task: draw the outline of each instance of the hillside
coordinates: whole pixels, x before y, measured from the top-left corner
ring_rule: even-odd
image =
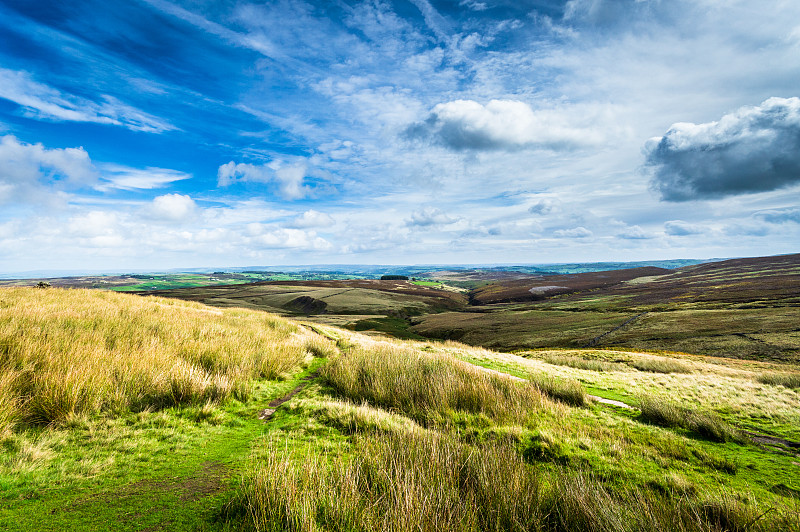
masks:
[[[636,276],[633,270],[546,277],[542,279],[500,281],[475,290],[469,295],[476,305],[458,312],[448,312],[414,318],[410,331],[425,337],[457,340],[471,344],[505,350],[551,347],[601,347],[655,350],[662,349],[717,356],[795,362],[800,360],[800,256],[796,255],[729,260],[664,271],[638,270],[644,276]]]
[[[800,530],[798,466],[800,447],[800,371],[779,364],[692,355],[619,350],[539,350],[513,355],[447,342],[434,343],[375,338],[345,329],[293,322],[264,312],[238,308],[220,309],[178,300],[95,291],[0,289],[0,499],[0,528],[7,530],[475,530],[586,531],[651,530]]]

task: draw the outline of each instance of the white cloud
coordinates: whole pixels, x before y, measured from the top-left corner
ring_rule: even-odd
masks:
[[[172,125],[158,118],[126,104],[111,96],[103,95],[100,103],[65,93],[36,81],[27,72],[15,71],[0,67],[0,98],[9,100],[23,107],[30,117],[61,121],[91,122],[105,124],[123,126],[131,130],[158,133],[176,129]]]
[[[561,238],[587,238],[593,236],[592,232],[584,227],[580,226],[574,228],[558,230],[554,231],[554,236]]]
[[[704,229],[702,226],[685,222],[680,220],[674,220],[665,222],[664,227],[666,234],[673,236],[684,236],[704,233]]]
[[[328,250],[332,248],[331,243],[321,237],[317,236],[316,232],[290,228],[273,228],[260,224],[251,224],[248,228],[248,232],[250,236],[249,241],[254,245],[261,248],[272,249],[286,248],[310,250]]]
[[[174,194],[168,194],[156,197],[146,211],[149,216],[154,219],[172,222],[180,222],[185,221],[193,217],[197,214],[197,206],[193,199],[188,195]]]
[[[621,232],[616,235],[620,238],[632,240],[640,240],[654,238],[655,235],[648,233],[639,226],[635,225],[626,228]]]
[[[90,212],[71,218],[68,224],[68,227],[71,234],[78,237],[89,237],[110,236],[114,234],[119,222],[118,216],[114,213],[99,211],[90,211]]]
[[[0,137],[0,203],[18,202],[31,203],[45,203],[51,200],[53,190],[78,189],[92,184],[96,181],[97,173],[87,152],[82,148],[49,149],[40,144],[24,144],[11,135]]]
[[[559,200],[548,198],[543,198],[536,201],[529,206],[528,211],[529,213],[543,215],[551,214],[559,211],[561,207]]]
[[[232,161],[220,166],[218,170],[218,185],[224,187],[240,182],[277,183],[279,187],[279,194],[286,199],[299,199],[305,197],[310,191],[309,187],[302,185],[308,169],[308,163],[304,160],[288,164],[276,160],[263,165],[254,165],[246,163],[237,164]]]
[[[311,209],[302,214],[302,215],[294,219],[291,225],[295,228],[330,227],[335,223],[333,218],[330,215]]]
[[[602,143],[604,135],[598,128],[600,115],[608,113],[597,109],[590,110],[587,106],[573,106],[569,109],[533,109],[526,102],[511,100],[491,100],[485,106],[473,100],[457,100],[436,105],[424,122],[412,125],[406,132],[411,138],[430,139],[446,147],[456,150],[492,150],[549,149],[556,150],[569,149]]]
[[[426,207],[412,213],[411,217],[405,222],[409,226],[413,226],[426,227],[448,225],[460,220],[457,218],[453,218],[447,215],[438,208],[430,207]]]
[[[475,11],[485,11],[488,7],[487,3],[476,0],[461,0],[459,3],[460,6],[464,6]]]
[[[98,185],[97,189],[104,190],[114,188],[126,190],[141,189],[151,189],[162,188],[174,182],[193,178],[191,174],[171,169],[149,167],[142,169],[113,164],[102,164],[100,168],[106,183]]]

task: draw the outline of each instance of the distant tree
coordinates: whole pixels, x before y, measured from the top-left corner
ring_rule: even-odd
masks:
[[[37,283],[36,287],[40,289],[45,289],[51,287],[51,284],[47,282],[43,281],[41,281]]]
[[[381,276],[380,280],[408,280],[408,276],[398,275],[385,275]]]

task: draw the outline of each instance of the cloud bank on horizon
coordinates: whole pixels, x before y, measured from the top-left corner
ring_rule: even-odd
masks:
[[[0,118],[0,272],[40,269],[110,269],[334,263],[431,263],[552,262],[761,255],[796,252],[800,229],[800,4],[779,1],[659,0],[396,1],[286,2],[155,0],[81,2],[0,0]]]

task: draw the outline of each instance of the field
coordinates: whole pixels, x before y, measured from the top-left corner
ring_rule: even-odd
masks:
[[[431,285],[399,280],[363,280],[290,281],[253,283],[241,286],[220,286],[140,292],[140,295],[151,295],[195,301],[222,308],[237,307],[261,310],[293,317],[301,317],[307,321],[319,324],[341,326],[364,331],[369,330],[402,338],[421,338],[417,334],[409,332],[408,317],[464,308],[467,304],[467,296],[459,289],[444,287],[438,282]]]
[[[457,340],[478,346],[509,350],[549,347],[571,348],[599,347],[673,351],[738,358],[795,362],[800,360],[800,254],[777,257],[732,260],[691,266],[671,271],[656,272],[625,270],[496,282],[472,290],[469,295],[472,306],[458,311],[413,317],[410,332],[426,337]]]
[[[359,277],[351,272],[295,272],[257,271],[223,272],[209,273],[159,273],[60,277],[50,278],[0,279],[0,286],[34,286],[41,281],[56,287],[73,288],[90,288],[109,289],[117,291],[142,291],[222,285],[233,285],[265,281],[308,280],[350,278]]]
[[[0,342],[3,346],[0,484],[0,527],[6,530],[112,529],[121,530],[716,530],[799,530],[800,372],[780,364],[699,356],[654,354],[621,350],[531,350],[512,355],[459,344],[383,339],[322,325],[304,326],[260,311],[206,307],[197,303],[100,291],[17,288],[0,290]],[[614,399],[630,407],[603,403]]]
[[[196,301],[223,308],[239,307],[263,310],[323,325],[333,325],[367,333],[409,339],[455,340],[477,346],[509,351],[542,348],[573,348],[594,347],[657,350],[770,361],[799,362],[800,352],[800,254],[693,264],[671,270],[652,265],[628,264],[625,269],[588,272],[587,266],[566,265],[561,269],[580,273],[555,274],[533,268],[434,270],[420,273],[416,281],[381,281],[373,279],[337,280],[294,280],[142,291],[136,293]]]

